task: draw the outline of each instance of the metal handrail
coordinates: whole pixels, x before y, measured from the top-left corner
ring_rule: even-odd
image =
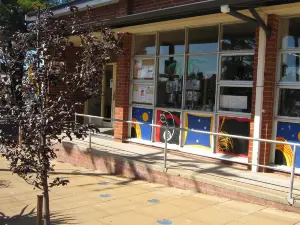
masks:
[[[110,121],[132,124],[136,124],[148,126],[152,127],[165,128],[165,134],[167,135],[169,129],[174,129],[182,131],[192,132],[211,135],[214,136],[218,136],[227,137],[246,140],[253,141],[276,144],[291,145],[293,150],[293,157],[291,169],[290,174],[290,180],[289,191],[287,199],[290,205],[294,205],[293,190],[295,170],[295,166],[297,147],[300,147],[300,143],[288,142],[273,140],[257,138],[248,137],[244,136],[234,135],[220,133],[204,131],[199,130],[167,126],[155,124],[150,124],[139,122],[123,120],[112,118],[107,118],[103,117],[84,114],[75,113],[75,123],[77,123],[77,116],[85,117],[89,117],[89,123],[91,123],[91,118],[102,119]],[[288,172],[282,169],[269,166],[252,163],[243,163],[242,164],[264,168],[282,172]],[[165,136],[164,157],[164,171],[167,172],[167,147],[168,143],[167,142],[168,138]],[[89,147],[91,150],[91,130],[89,133]],[[234,160],[226,159],[225,158],[221,160],[232,162],[236,162]]]

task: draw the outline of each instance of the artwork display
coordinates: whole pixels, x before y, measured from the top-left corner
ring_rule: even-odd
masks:
[[[206,116],[187,113],[185,116],[185,128],[203,131],[211,132],[213,129],[213,117],[211,116]],[[185,132],[184,139],[185,146],[195,147],[199,148],[203,148],[208,150],[212,150],[212,144],[213,136],[206,134],[197,133],[193,132]]]
[[[133,87],[133,102],[141,103],[152,104],[153,102],[154,91],[153,90],[153,86],[151,86],[143,84],[134,84]]]
[[[152,122],[153,109],[137,108],[132,108],[132,121],[137,122],[145,123],[147,124],[151,124]],[[145,125],[136,124],[132,124],[131,129],[131,137],[145,140],[150,141],[151,141],[151,139],[152,127]]]
[[[174,127],[180,127],[180,113],[178,112],[172,112],[160,110],[156,110],[156,124],[165,126]],[[168,129],[167,134],[164,128],[156,128],[156,136],[155,141],[157,142],[161,142],[165,143],[166,138],[168,143],[173,144],[179,144],[179,139],[180,131],[175,129]]]
[[[145,59],[143,60],[135,60],[134,67],[134,79],[153,79],[154,73],[154,59]]]
[[[291,142],[300,143],[300,124],[287,122],[278,122],[277,127],[277,131],[276,140],[286,142]],[[275,156],[275,164],[290,166],[292,166],[293,154],[293,150],[292,146],[288,145],[278,144],[276,145]],[[300,168],[300,148],[298,147],[297,146],[296,163],[296,168]]]
[[[219,133],[235,135],[244,136],[249,137],[250,133],[250,120],[245,118],[241,118],[229,117],[221,116],[223,117],[219,117]],[[230,154],[245,157],[249,156],[248,155],[248,149],[249,141],[240,139],[225,137],[220,137],[222,136],[218,137],[217,151],[220,153]]]

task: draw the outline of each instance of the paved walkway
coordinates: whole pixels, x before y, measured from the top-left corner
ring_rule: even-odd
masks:
[[[225,164],[215,163],[204,158],[191,158],[183,154],[179,155],[169,153],[167,162],[168,174],[174,175],[197,181],[199,181],[219,187],[231,190],[237,190],[242,193],[258,197],[283,204],[287,204],[287,199],[290,182],[289,176],[283,176],[271,173],[254,173],[246,169],[234,167]],[[92,155],[102,154],[100,155],[111,154],[124,160],[129,160],[148,169],[152,169],[158,171],[163,171],[163,161],[164,155],[162,150],[140,145],[129,143],[123,144],[109,139],[105,139],[93,136],[92,139]],[[79,149],[83,151],[88,148],[88,139],[82,140],[75,140],[74,138],[73,142],[65,142],[65,144],[74,149]],[[295,199],[295,205],[300,208],[300,179],[295,179],[294,186],[293,196]]]
[[[137,181],[103,174],[97,171],[74,167],[68,164],[57,163],[57,168],[55,176],[62,176],[70,180],[70,184],[66,187],[57,187],[51,190],[51,207],[53,215],[52,220],[54,224],[103,225],[152,225],[163,224],[186,225],[224,224],[233,225],[257,224],[288,225],[296,224],[300,225],[300,215],[295,213],[285,212],[263,206],[253,204],[234,201],[224,198],[216,197],[168,187],[162,185],[149,183],[142,181]],[[16,175],[12,175],[7,169],[7,162],[0,158],[0,224],[17,225],[27,225],[35,224],[35,214],[36,196],[39,191],[35,190]]]

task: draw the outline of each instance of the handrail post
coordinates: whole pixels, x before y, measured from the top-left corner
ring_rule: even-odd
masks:
[[[77,127],[77,113],[75,113],[75,131]]]
[[[289,192],[288,201],[290,205],[294,205],[293,193],[294,177],[295,169],[296,157],[296,153],[297,149],[296,145],[293,145],[293,157],[291,171],[290,181]]]
[[[167,149],[168,135],[168,129],[169,128],[165,127],[165,140],[164,155],[164,172],[167,172]]]
[[[91,133],[91,129],[89,129],[89,150],[90,152],[92,148],[91,143],[91,137],[92,139],[91,135],[92,137]],[[91,124],[91,117],[89,117],[89,127]]]

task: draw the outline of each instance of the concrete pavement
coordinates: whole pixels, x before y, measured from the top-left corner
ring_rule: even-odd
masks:
[[[300,215],[295,213],[280,211],[273,208],[247,203],[235,201],[224,198],[206,195],[164,186],[159,184],[154,184],[143,181],[139,181],[113,176],[96,171],[72,166],[68,164],[56,163],[56,173],[50,176],[62,176],[70,180],[70,184],[66,187],[56,187],[50,192],[53,224],[103,225],[154,225],[159,224],[192,225],[218,224],[239,225],[267,224],[278,225],[300,225]],[[20,178],[7,170],[7,163],[4,159],[0,159],[0,224],[17,225],[35,224],[35,215],[36,196],[40,191],[34,190]]]

